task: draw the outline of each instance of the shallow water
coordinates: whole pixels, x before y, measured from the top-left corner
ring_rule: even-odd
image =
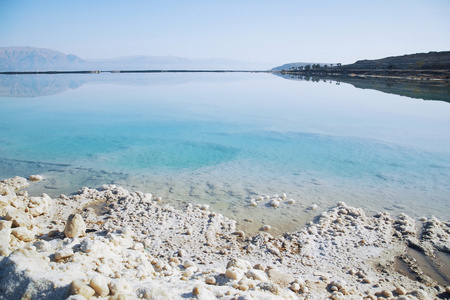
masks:
[[[404,212],[414,217],[434,215],[448,221],[450,208],[450,104],[438,101],[426,101],[369,90],[357,89],[345,83],[294,81],[263,73],[183,73],[179,74],[117,74],[2,76],[0,105],[0,178],[38,173],[45,176],[45,181],[31,185],[30,192],[45,192],[53,196],[73,193],[83,186],[96,187],[104,183],[116,183],[130,189],[153,193],[171,204],[180,205],[190,202],[210,204],[213,209],[238,220],[242,228],[253,232],[263,224],[271,224],[275,232],[297,229],[318,213],[307,209],[313,203],[318,205],[318,211],[325,210],[339,201],[373,211],[387,210],[394,214]],[[296,200],[296,204],[290,205],[284,202],[276,210],[264,201],[256,207],[249,206],[249,200],[261,194],[275,195],[283,193]]]

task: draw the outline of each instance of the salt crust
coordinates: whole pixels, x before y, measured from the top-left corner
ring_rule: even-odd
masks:
[[[414,220],[404,214],[395,219],[386,212],[367,217],[363,211],[341,203],[318,216],[316,221],[301,230],[276,237],[262,231],[254,237],[236,233],[236,222],[203,206],[195,207],[189,204],[183,211],[161,204],[162,199],[138,192],[130,192],[114,185],[104,186],[102,190],[83,188],[76,196],[52,199],[45,194],[41,197],[29,197],[26,191],[19,190],[29,185],[25,178],[15,177],[0,182],[0,299],[177,299],[182,298],[217,299],[374,299],[381,297],[392,299],[431,299],[450,292],[448,287],[441,286],[418,270],[418,280],[412,280],[395,271],[395,260],[403,255],[406,247],[413,247],[431,256],[437,251],[450,251],[450,224],[433,218],[423,222],[422,239],[418,239]],[[98,216],[90,205],[105,201],[108,210]],[[69,217],[78,221],[75,235],[66,230]]]

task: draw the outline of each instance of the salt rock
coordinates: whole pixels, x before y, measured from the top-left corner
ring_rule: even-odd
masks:
[[[287,273],[283,273],[274,268],[268,271],[268,274],[272,282],[285,286],[289,285],[289,284],[295,280],[295,279],[292,275]]]
[[[282,193],[281,197],[283,200],[287,198],[287,197],[286,193]]]
[[[0,192],[0,208],[3,207],[10,205],[17,198],[15,194],[16,193],[8,193],[4,195],[1,195],[1,189]]]
[[[51,244],[47,241],[43,240],[39,240],[38,242],[34,243],[34,247],[35,246],[37,251],[44,252],[49,252],[53,249],[52,248]]]
[[[34,236],[33,232],[24,227],[16,227],[18,228],[13,228],[11,232],[16,238],[22,241],[27,242],[34,240]]]
[[[214,278],[216,277],[210,276],[205,279],[205,283],[211,285],[215,285],[216,283],[216,279]]]
[[[0,245],[9,245],[9,244],[11,240],[11,229],[9,228],[5,228],[0,230]]]
[[[29,181],[34,182],[38,181],[42,181],[43,179],[44,178],[40,175],[30,175],[29,177]]]
[[[394,292],[398,295],[406,295],[407,293],[406,289],[402,287],[400,287],[400,286],[396,288]]]
[[[292,205],[294,205],[296,202],[294,199],[290,198],[287,202]]]
[[[65,236],[71,238],[82,236],[84,236],[86,232],[86,225],[81,215],[77,214],[71,214],[68,219],[64,231]]]
[[[299,283],[298,283],[295,282],[291,284],[290,289],[295,292],[297,293],[299,292],[301,287],[300,287]]]
[[[264,227],[263,225],[261,229],[264,231],[268,231],[271,230],[271,226],[269,225],[264,225]]]
[[[260,270],[252,270],[254,269],[250,270],[246,273],[246,277],[252,279],[257,280],[263,282],[265,282],[269,280],[268,276],[267,275],[264,271]]]
[[[122,279],[114,279],[116,280],[111,280],[111,281],[108,285],[110,292],[113,295],[118,295],[122,293],[126,293],[127,291],[131,289],[127,281],[126,281]]]
[[[62,259],[70,257],[74,255],[73,249],[67,248],[56,252],[55,253],[55,260],[58,261]]]
[[[105,277],[101,275],[95,275],[90,281],[90,287],[94,289],[97,294],[101,297],[105,297],[110,293],[107,281]]]
[[[67,298],[64,300],[86,300],[86,298],[81,295],[72,295]]]
[[[308,208],[311,210],[315,210],[319,207],[318,206],[317,204],[313,204]]]
[[[5,229],[11,228],[12,226],[12,221],[2,220],[0,220],[0,230]]]
[[[261,283],[259,286],[262,290],[266,290],[271,292],[272,293],[276,295],[279,295],[280,293],[280,288],[277,284],[269,282],[263,282],[265,283]]]
[[[233,234],[239,237],[244,238],[245,238],[245,232],[241,231],[235,231]]]
[[[270,202],[270,205],[275,208],[279,207],[280,203],[278,200],[274,199],[273,198]]]
[[[251,263],[247,261],[242,259],[232,259],[227,263],[227,267],[226,268],[228,269],[232,267],[235,267],[243,270],[247,270],[252,268]]]
[[[0,256],[5,256],[5,257],[10,255],[11,253],[11,252],[8,246],[4,245],[6,246],[0,245]]]
[[[142,199],[144,203],[151,203],[152,201],[153,195],[151,193],[148,193],[144,194],[144,195],[143,199]]]
[[[250,203],[251,206],[256,207],[258,205],[256,201],[255,200],[251,200]]]
[[[75,281],[72,281],[69,287],[68,291],[70,295],[80,295],[87,299],[88,299],[94,295],[95,294],[95,290],[78,280],[73,280]]]
[[[234,267],[230,267],[232,268],[228,268],[225,273],[225,277],[226,277],[233,280],[241,280],[244,276],[244,271],[241,269]]]

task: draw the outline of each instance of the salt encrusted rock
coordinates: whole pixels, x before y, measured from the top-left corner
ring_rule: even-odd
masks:
[[[270,282],[265,282],[258,285],[262,290],[266,290],[271,292],[272,293],[276,295],[279,295],[280,293],[280,288],[277,284]]]
[[[297,293],[299,292],[301,288],[299,283],[294,282],[294,283],[291,284],[290,289],[295,292]]]
[[[2,220],[0,220],[0,230],[5,229],[11,228],[12,226],[12,221]]]
[[[67,221],[64,231],[65,236],[71,238],[82,236],[84,236],[86,232],[86,225],[81,215],[77,214],[74,214],[70,215]]]
[[[225,273],[225,277],[226,277],[233,280],[239,280],[243,278],[244,276],[244,271],[241,269],[234,267],[230,267],[232,268],[227,268],[226,272]]]
[[[110,292],[113,295],[119,295],[123,293],[127,293],[131,288],[128,282],[123,279],[114,279],[116,280],[111,280],[111,281],[108,285]]]
[[[67,250],[67,248],[56,252],[55,253],[55,260],[57,261],[73,256],[74,254],[73,250],[69,248]]]
[[[260,270],[256,270],[252,269],[252,270],[247,271],[246,276],[248,278],[256,280],[263,282],[265,282],[269,280],[268,276],[267,275],[264,271]]]
[[[277,199],[271,199],[270,204],[271,206],[275,208],[279,207],[280,203]]]
[[[40,175],[30,175],[29,177],[29,181],[34,182],[38,181],[42,181],[43,179],[44,178]]]
[[[34,243],[34,247],[35,246],[37,251],[44,252],[50,252],[52,249],[52,247],[50,243],[44,240],[39,240],[38,242]]]
[[[231,259],[227,264],[227,269],[232,268],[230,267],[235,267],[243,270],[247,270],[252,268],[251,263],[247,261],[242,259]]]
[[[109,290],[108,283],[105,277],[101,275],[95,275],[90,281],[90,287],[94,289],[97,294],[101,297],[106,297],[109,293],[110,292]]]
[[[406,295],[407,293],[406,289],[402,287],[400,287],[400,286],[396,288],[394,292],[398,295]]]
[[[244,238],[245,238],[245,232],[241,231],[235,231],[233,234],[239,237]]]
[[[81,295],[72,295],[68,297],[64,300],[86,300],[86,298]]]
[[[80,295],[87,299],[88,299],[94,295],[95,294],[95,290],[78,280],[75,280],[71,282],[71,283],[68,290],[69,295]]]
[[[9,228],[5,228],[0,230],[0,245],[4,246],[9,245],[9,244],[11,240],[11,229]]]
[[[34,236],[33,232],[24,227],[18,227],[12,229],[11,234],[15,236],[18,239],[25,242],[29,242],[33,240],[34,240]]]
[[[317,204],[313,204],[308,208],[311,210],[315,210],[319,207],[318,206]]]
[[[201,288],[199,286],[195,286],[192,291],[192,294],[195,295],[200,295],[201,293]]]
[[[271,230],[271,226],[269,225],[263,225],[261,229],[264,231],[267,231]]]
[[[214,285],[216,284],[216,280],[215,277],[211,276],[209,276],[205,279],[205,283],[210,285]]]

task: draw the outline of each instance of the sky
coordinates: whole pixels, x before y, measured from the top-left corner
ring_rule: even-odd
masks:
[[[74,54],[84,59],[96,59],[138,55],[163,56],[169,55],[195,59],[202,58],[222,58],[261,63],[274,66],[292,62],[352,63],[360,59],[373,59],[406,54],[434,51],[450,51],[450,0],[363,0],[351,1],[319,0],[315,1],[289,0],[268,1],[264,0],[190,1],[175,0],[153,1],[79,0],[75,1],[35,0],[0,0],[0,47],[17,46],[28,46],[53,49],[69,54]]]

